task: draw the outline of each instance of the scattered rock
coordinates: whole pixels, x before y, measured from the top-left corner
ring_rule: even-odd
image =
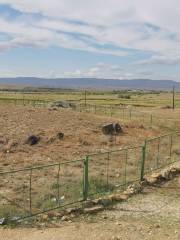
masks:
[[[57,134],[57,138],[60,140],[64,139],[64,133],[60,132]]]
[[[103,199],[99,199],[98,202],[100,204],[104,206],[105,207],[110,206],[108,205],[112,204],[112,199],[110,198],[101,198]]]
[[[158,173],[154,173],[150,176],[147,176],[145,180],[145,184],[152,185],[160,183],[166,181],[170,180],[179,173],[180,173],[180,166],[178,165],[174,165],[176,166],[172,166],[166,169],[165,169]]]
[[[95,206],[91,208],[85,208],[83,212],[86,214],[91,214],[96,213],[100,211],[104,210],[104,206],[100,205],[96,206]]]
[[[146,183],[149,185],[154,185],[157,181],[157,179],[153,177],[149,177],[146,179]],[[146,185],[146,184],[145,183],[145,185]]]
[[[68,221],[66,222],[70,221],[70,217],[65,215],[66,216],[62,216],[61,219],[61,221]]]
[[[42,214],[41,217],[42,222],[43,221],[47,221],[49,217],[48,216],[47,214]]]
[[[32,135],[30,136],[26,139],[25,144],[32,145],[30,146],[35,145],[40,141],[40,137],[38,136]]]
[[[56,107],[61,108],[70,108],[71,107],[71,103],[67,102],[69,101],[64,101],[60,100],[62,101],[57,101],[51,104],[51,107],[54,108]]]
[[[115,194],[110,196],[113,202],[114,201],[118,201],[118,202],[122,201],[126,201],[128,199],[128,195],[124,194]]]
[[[5,225],[7,222],[5,218],[1,218],[0,221],[0,225]]]

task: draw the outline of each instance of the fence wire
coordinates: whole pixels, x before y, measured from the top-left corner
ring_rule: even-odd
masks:
[[[143,145],[111,151],[88,155],[83,159],[68,162],[29,168],[6,172],[0,172],[0,218],[6,218],[11,220],[23,218],[32,216],[58,208],[81,202],[93,197],[96,194],[101,194],[112,191],[123,191],[130,184],[136,181],[141,181],[146,174],[180,160],[180,133],[173,133],[151,139],[147,139]]]

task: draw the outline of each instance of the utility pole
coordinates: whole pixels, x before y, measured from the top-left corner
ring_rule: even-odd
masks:
[[[173,111],[175,108],[175,86],[173,86]]]

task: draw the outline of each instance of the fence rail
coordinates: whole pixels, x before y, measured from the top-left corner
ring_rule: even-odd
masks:
[[[67,162],[27,168],[12,171],[0,172],[0,218],[4,217],[11,220],[15,220],[33,216],[38,214],[84,201],[92,197],[96,194],[101,194],[112,191],[119,190],[124,190],[130,184],[134,182],[143,180],[144,176],[150,172],[154,171],[167,165],[180,160],[180,133],[174,131],[173,133],[146,140],[143,145],[116,150],[97,153],[88,155],[83,159],[76,160]]]

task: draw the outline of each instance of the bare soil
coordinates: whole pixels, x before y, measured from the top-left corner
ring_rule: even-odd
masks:
[[[101,125],[111,122],[117,122],[117,119],[89,114],[83,113],[78,113],[68,109],[62,109],[54,110],[46,108],[39,108],[4,105],[0,105],[0,171],[6,171],[10,169],[17,169],[32,166],[43,165],[71,160],[80,159],[86,154],[100,151],[104,149],[122,148],[126,146],[142,144],[145,138],[159,135],[161,131],[159,128],[151,128],[143,126],[142,122],[137,122],[125,124],[121,123],[124,133],[113,138],[113,139],[102,134]],[[37,145],[31,146],[24,143],[29,135],[33,134],[40,137],[40,141]],[[64,140],[59,140],[56,135],[60,132],[64,132]]]

